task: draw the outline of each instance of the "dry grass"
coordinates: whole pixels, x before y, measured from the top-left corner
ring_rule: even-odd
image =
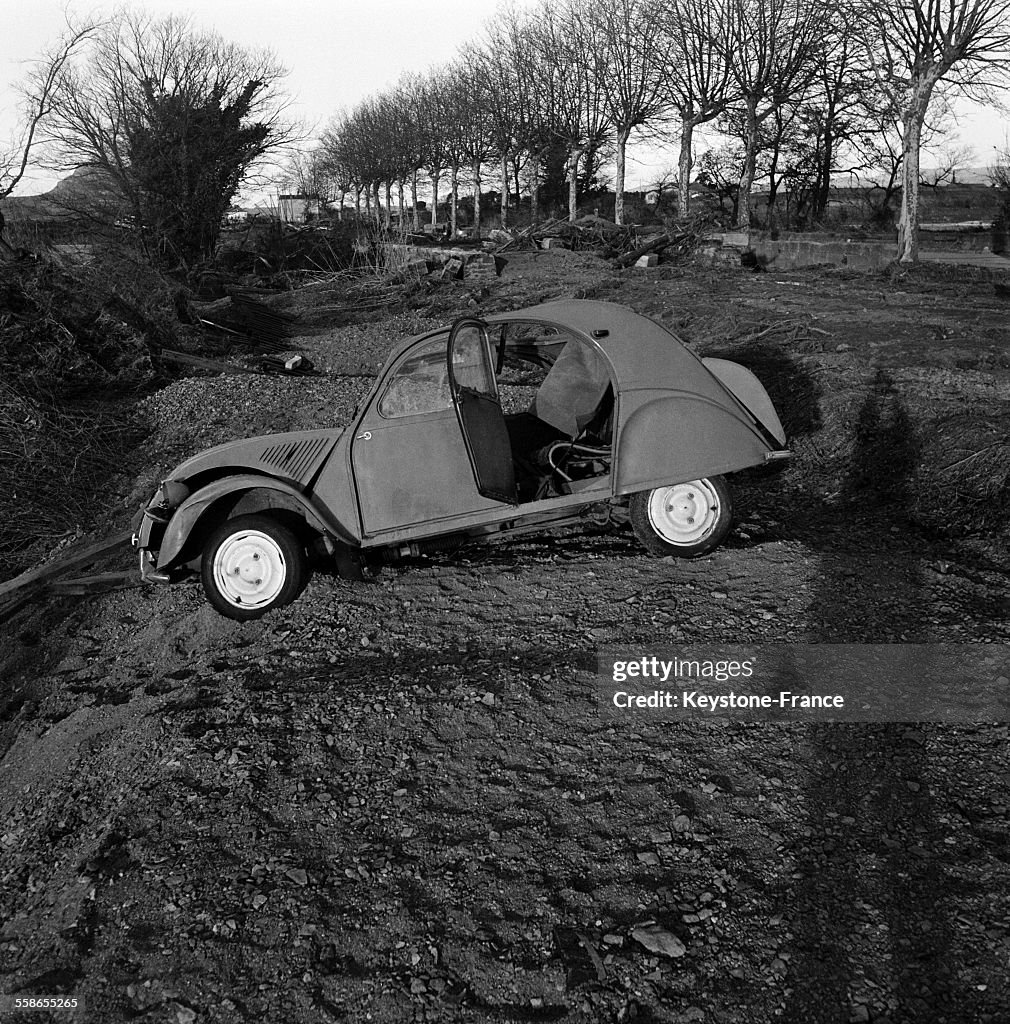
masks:
[[[0,575],[4,579],[14,576],[62,539],[92,525],[98,508],[108,501],[107,485],[111,477],[128,470],[128,454],[140,433],[132,417],[95,405],[61,408],[50,402],[25,397],[6,384],[0,383],[0,478],[6,485],[0,489]]]
[[[153,377],[149,343],[170,340],[174,331],[169,286],[138,265],[104,256],[84,265],[67,266],[52,254],[0,265],[0,482],[0,541],[1,577],[9,578],[64,536],[91,525],[107,496],[109,479],[127,469],[128,452],[139,431],[130,416],[119,411],[123,393],[137,390]]]

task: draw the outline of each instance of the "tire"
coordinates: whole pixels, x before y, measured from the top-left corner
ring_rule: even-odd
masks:
[[[732,499],[730,489],[723,476],[716,476],[635,493],[630,499],[630,519],[636,537],[649,552],[656,555],[690,558],[705,554],[717,547],[729,532],[732,521]]]
[[[289,527],[268,516],[250,513],[227,520],[212,532],[205,546],[201,564],[201,580],[211,606],[224,616],[240,621],[255,619],[296,599],[309,580],[305,549]]]

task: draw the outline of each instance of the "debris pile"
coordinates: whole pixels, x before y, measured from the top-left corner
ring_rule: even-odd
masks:
[[[591,252],[608,259],[613,259],[619,269],[635,265],[646,267],[657,266],[660,257],[692,255],[701,237],[693,226],[685,226],[680,230],[667,230],[649,235],[634,225],[618,225],[598,215],[586,215],[575,220],[555,219],[530,226],[505,239],[496,251],[562,248],[573,251]]]
[[[8,576],[95,517],[95,504],[109,478],[123,469],[123,454],[131,449],[139,431],[131,416],[113,403],[96,404],[97,396],[136,391],[154,377],[151,349],[174,337],[167,288],[159,292],[146,281],[147,297],[141,295],[128,267],[64,267],[42,256],[0,263],[0,477],[6,485],[0,491],[0,558]]]
[[[10,382],[17,392],[32,397],[68,398],[115,386],[140,386],[153,376],[148,339],[153,334],[160,340],[171,333],[165,318],[136,304],[131,297],[116,290],[115,283],[102,289],[86,269],[69,270],[43,258],[0,263],[0,378]]]

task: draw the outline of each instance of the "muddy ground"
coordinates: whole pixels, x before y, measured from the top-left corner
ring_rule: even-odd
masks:
[[[595,652],[609,645],[770,643],[999,643],[1010,640],[1004,536],[966,492],[944,496],[930,463],[937,436],[964,412],[1004,423],[1010,391],[1007,300],[992,283],[950,270],[871,276],[816,270],[779,274],[683,266],[619,273],[590,255],[517,253],[487,295],[461,284],[400,289],[384,310],[348,317],[346,284],[319,285],[285,301],[302,314],[305,350],[328,375],[314,380],[205,377],[176,381],[140,404],[150,435],[101,530],[123,526],[161,472],[187,454],[231,437],[344,421],[394,341],[467,309],[499,310],[561,295],[615,299],[662,319],[699,350],[745,353],[769,372],[798,456],[781,478],[737,482],[737,527],[726,545],[706,558],[679,564],[645,555],[629,533],[588,526],[402,564],[364,585],[317,575],[296,604],[257,623],[237,624],[213,614],[197,586],[146,587],[27,608],[4,626],[0,665],[0,992],[77,995],[86,1005],[78,1019],[100,1022],[605,1021],[1000,1024],[1010,1018],[1010,870],[1007,724],[801,725],[617,722],[601,717],[594,690]]]

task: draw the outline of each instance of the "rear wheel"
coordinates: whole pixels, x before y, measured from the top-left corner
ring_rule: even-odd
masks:
[[[309,579],[305,549],[291,529],[269,516],[250,514],[226,520],[210,536],[205,547],[201,567],[201,578],[206,595],[215,609],[227,617],[242,621],[257,618],[278,607],[288,604],[300,594]]]
[[[633,494],[630,501],[630,519],[637,539],[653,554],[688,558],[703,555],[718,546],[729,532],[732,519],[732,501],[729,487],[723,477],[716,476],[658,488]]]

